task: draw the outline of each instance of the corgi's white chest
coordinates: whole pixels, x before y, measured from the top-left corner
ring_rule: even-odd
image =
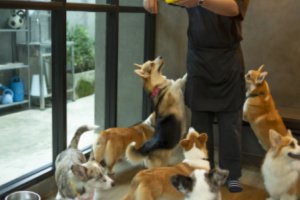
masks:
[[[195,172],[196,179],[196,183],[194,186],[193,191],[184,199],[187,200],[202,200],[200,199],[207,200],[213,200],[217,198],[215,197],[219,195],[218,194],[211,192],[208,184],[205,180],[205,175],[206,171],[204,170],[199,170]]]
[[[271,195],[271,196],[278,197],[287,192],[297,179],[299,175],[297,171],[292,170],[289,164],[282,162],[279,160],[274,160],[267,155],[265,161],[262,166],[262,172],[266,188]]]

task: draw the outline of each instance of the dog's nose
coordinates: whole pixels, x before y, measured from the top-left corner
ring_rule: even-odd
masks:
[[[115,185],[115,183],[113,181],[111,184],[111,187],[114,187]]]
[[[164,58],[161,56],[156,57],[159,59],[160,59]]]

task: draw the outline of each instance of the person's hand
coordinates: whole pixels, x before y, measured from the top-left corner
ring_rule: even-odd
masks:
[[[174,4],[188,8],[194,7],[198,5],[198,0],[176,0],[174,3]]]
[[[158,10],[158,4],[157,0],[143,0],[143,5],[145,9],[149,12],[153,14],[157,14]]]

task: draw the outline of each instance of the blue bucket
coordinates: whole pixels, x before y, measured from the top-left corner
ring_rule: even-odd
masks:
[[[16,76],[15,76],[10,79],[10,87],[12,90],[14,94],[13,99],[14,102],[19,102],[24,100],[24,83],[21,79],[20,77]]]

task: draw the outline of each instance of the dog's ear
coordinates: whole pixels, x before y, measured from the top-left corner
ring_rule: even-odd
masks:
[[[136,64],[135,62],[134,66],[138,67],[140,70],[142,67],[142,65]]]
[[[259,67],[258,71],[261,72],[261,71],[264,67],[264,64],[263,64]]]
[[[135,72],[135,73],[141,77],[141,78],[146,79],[150,77],[150,74],[145,72],[144,71],[140,69],[137,69],[133,71]]]
[[[269,139],[272,147],[276,147],[281,145],[281,135],[279,133],[272,129],[270,129],[269,132]]]
[[[206,143],[208,139],[208,135],[205,133],[201,133],[197,138],[200,143],[202,144],[206,144]]]
[[[291,137],[293,137],[292,133],[290,129],[287,130],[287,135]]]
[[[264,72],[260,73],[260,74],[257,79],[256,83],[259,84],[261,84],[265,79],[268,73],[269,72]]]
[[[180,143],[181,147],[187,151],[188,150],[190,150],[193,146],[193,141],[186,139],[184,139],[180,141]]]
[[[84,181],[88,180],[87,169],[87,168],[79,164],[73,164],[71,167],[71,169],[74,175],[80,179],[80,180]]]

